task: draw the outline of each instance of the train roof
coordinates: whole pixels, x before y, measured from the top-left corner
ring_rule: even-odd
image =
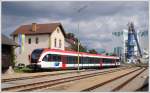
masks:
[[[113,59],[111,58],[115,59],[119,59],[119,57],[115,56],[110,56],[99,54],[94,54],[82,52],[79,52],[79,55],[85,56],[96,57],[106,58],[110,58]],[[63,50],[53,49],[44,48],[44,51],[42,52],[49,52],[47,51],[52,52],[53,52],[61,54],[76,54],[77,56],[78,52],[74,51],[67,51]]]

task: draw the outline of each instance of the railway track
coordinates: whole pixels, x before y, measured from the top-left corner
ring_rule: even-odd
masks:
[[[2,91],[32,91],[38,89],[40,89],[53,86],[55,85],[64,83],[77,80],[83,79],[95,76],[106,74],[119,71],[131,68],[132,67],[122,67],[124,68],[120,68],[113,70],[105,71],[101,72],[97,72],[90,74],[92,73],[88,74],[76,76],[73,76],[59,79],[53,80],[44,81],[40,82],[36,82],[34,83],[21,85],[15,86],[10,87],[2,88]]]
[[[115,87],[111,90],[109,91],[113,92],[121,90],[121,89],[134,79],[146,70],[148,68],[142,68],[142,67],[139,69],[137,69],[128,73],[124,74],[114,78],[101,83],[95,85],[91,87],[87,88],[83,90],[80,91],[84,92],[91,91],[103,86],[110,83],[115,82],[119,79],[126,76],[130,75],[134,73],[135,75],[132,76],[126,80],[122,83],[123,82],[119,82],[120,84],[115,86],[114,84]]]
[[[7,82],[21,80],[32,79],[37,78],[49,76],[54,76],[59,75],[72,73],[76,73],[78,71],[69,71],[71,72],[67,72],[57,73],[50,74],[38,75],[26,77],[28,76],[25,77],[13,78],[6,79],[2,79],[1,83],[2,81],[2,83]],[[95,70],[93,69],[89,70],[81,70],[80,72],[93,71]]]

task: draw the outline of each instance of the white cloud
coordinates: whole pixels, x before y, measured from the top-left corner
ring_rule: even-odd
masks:
[[[104,48],[109,51],[113,49],[113,47],[122,45],[121,44],[121,37],[116,37],[112,36],[112,32],[119,31],[123,31],[123,29],[127,29],[127,26],[128,22],[133,21],[135,25],[135,28],[141,31],[149,29],[148,28],[148,6],[146,2],[91,2],[94,4],[92,4],[88,2],[84,3],[80,2],[64,2],[60,3],[60,2],[39,3],[29,2],[31,3],[26,2],[28,3],[16,3],[10,4],[8,3],[10,6],[6,8],[5,5],[2,11],[2,33],[9,34],[15,30],[15,29],[21,25],[34,23],[32,22],[42,23],[61,22],[63,25],[66,32],[70,32],[75,33],[76,36],[80,39],[82,43],[90,49],[91,48],[99,49],[100,48]],[[88,7],[83,11],[79,14],[77,14],[78,7],[79,8],[83,6],[84,5],[88,5]],[[78,28],[77,26],[79,23],[79,31],[78,33]]]

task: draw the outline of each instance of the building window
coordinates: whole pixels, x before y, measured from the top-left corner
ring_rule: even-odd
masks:
[[[28,39],[28,44],[31,44],[31,38]]]
[[[54,45],[56,48],[56,37],[54,41]]]
[[[59,48],[61,48],[61,40],[59,40]]]
[[[39,40],[37,36],[36,38],[36,44],[40,43],[39,42]]]
[[[57,27],[57,33],[59,33],[59,29]]]

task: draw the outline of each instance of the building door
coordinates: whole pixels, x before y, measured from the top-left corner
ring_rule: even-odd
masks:
[[[115,58],[113,63],[115,64],[116,67],[116,60]]]
[[[102,67],[103,61],[102,63],[103,59],[101,57],[99,60],[100,65],[100,69],[102,69]]]

